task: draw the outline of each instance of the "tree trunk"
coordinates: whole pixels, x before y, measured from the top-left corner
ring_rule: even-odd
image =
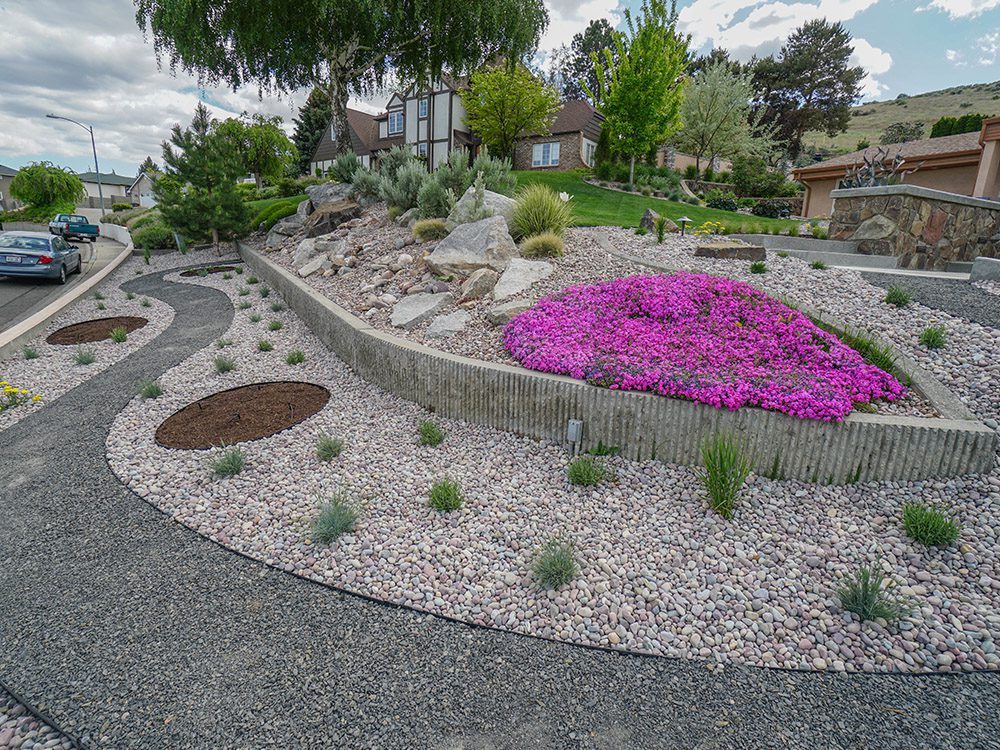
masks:
[[[351,150],[350,134],[347,116],[348,100],[348,87],[346,79],[346,71],[341,69],[331,67],[330,74],[330,80],[327,87],[327,94],[330,100],[332,113],[331,126],[331,136],[334,144],[335,154],[339,155]]]
[[[255,172],[254,175],[257,190],[260,191],[263,187],[261,174],[259,172]]]
[[[634,186],[634,175],[635,159],[634,155],[630,157],[630,173],[629,184]]]
[[[218,229],[214,228],[212,230],[212,239],[217,253],[221,258],[220,238]]]

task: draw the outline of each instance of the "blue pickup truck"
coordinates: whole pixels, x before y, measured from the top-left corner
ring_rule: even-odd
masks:
[[[60,236],[67,240],[76,239],[94,242],[100,237],[100,230],[99,226],[89,223],[86,217],[80,215],[64,214],[58,214],[49,224],[49,230],[51,234]]]

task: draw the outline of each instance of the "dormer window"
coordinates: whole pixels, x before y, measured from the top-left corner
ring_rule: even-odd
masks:
[[[422,98],[418,100],[418,116],[421,118],[426,118],[428,115],[428,98]]]
[[[402,111],[391,111],[388,115],[388,132],[390,135],[402,133],[404,125],[404,117]]]

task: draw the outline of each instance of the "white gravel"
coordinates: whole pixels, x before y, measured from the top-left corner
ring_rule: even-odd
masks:
[[[371,596],[471,622],[578,643],[723,662],[833,671],[963,671],[998,668],[1000,629],[1000,465],[990,475],[934,481],[827,487],[752,477],[730,523],[708,510],[692,469],[656,462],[607,458],[617,477],[594,488],[576,488],[566,481],[567,455],[560,447],[475,425],[438,419],[448,437],[438,449],[417,446],[417,424],[432,415],[356,377],[286,309],[274,314],[256,288],[243,298],[236,293],[244,280],[216,276],[181,280],[215,287],[253,306],[237,312],[225,352],[236,359],[238,369],[223,376],[213,373],[214,346],[202,351],[163,376],[164,396],[152,401],[135,400],[119,415],[108,437],[109,463],[123,481],[174,519],[213,539],[290,572]],[[975,360],[996,349],[999,333],[912,306],[902,311],[886,307],[856,274],[839,271],[780,273],[785,263],[776,259],[765,279],[851,320],[884,321],[888,334],[925,362],[996,430],[1000,402],[1000,362]],[[167,450],[154,444],[154,429],[172,412],[198,398],[237,385],[290,378],[326,385],[333,397],[317,415],[278,435],[244,444],[248,467],[236,478],[213,480],[206,465],[212,451]],[[860,565],[877,559],[919,611],[894,626],[860,622],[840,609],[834,590]],[[964,525],[957,549],[927,549],[904,537],[900,506],[916,499],[948,508]],[[575,541],[581,572],[576,581],[555,593],[539,589],[530,568],[543,543],[557,534]],[[310,529],[320,501],[342,487],[362,508],[357,528],[328,547],[311,542]],[[466,501],[462,510],[442,516],[427,506],[428,486],[444,476],[460,482]],[[940,352],[919,352],[914,342],[916,317],[934,317],[949,329],[950,345]],[[343,438],[346,450],[328,465],[314,458],[315,441],[322,431]],[[283,359],[292,348],[306,352],[306,363],[292,368]],[[275,344],[273,353],[256,350],[261,337]],[[285,321],[281,331],[264,330],[271,319]]]

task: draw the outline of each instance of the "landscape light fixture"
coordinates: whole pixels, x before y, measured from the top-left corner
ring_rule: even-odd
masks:
[[[75,124],[83,128],[89,132],[91,137],[95,168],[95,172],[97,177],[101,213],[102,219],[105,215],[105,210],[103,198],[103,192],[97,154],[93,128],[70,118],[64,117],[50,113],[45,116],[51,119],[64,120]]]
[[[681,237],[685,236],[685,230],[686,224],[692,221],[689,217],[684,216],[677,219],[681,226]]]

